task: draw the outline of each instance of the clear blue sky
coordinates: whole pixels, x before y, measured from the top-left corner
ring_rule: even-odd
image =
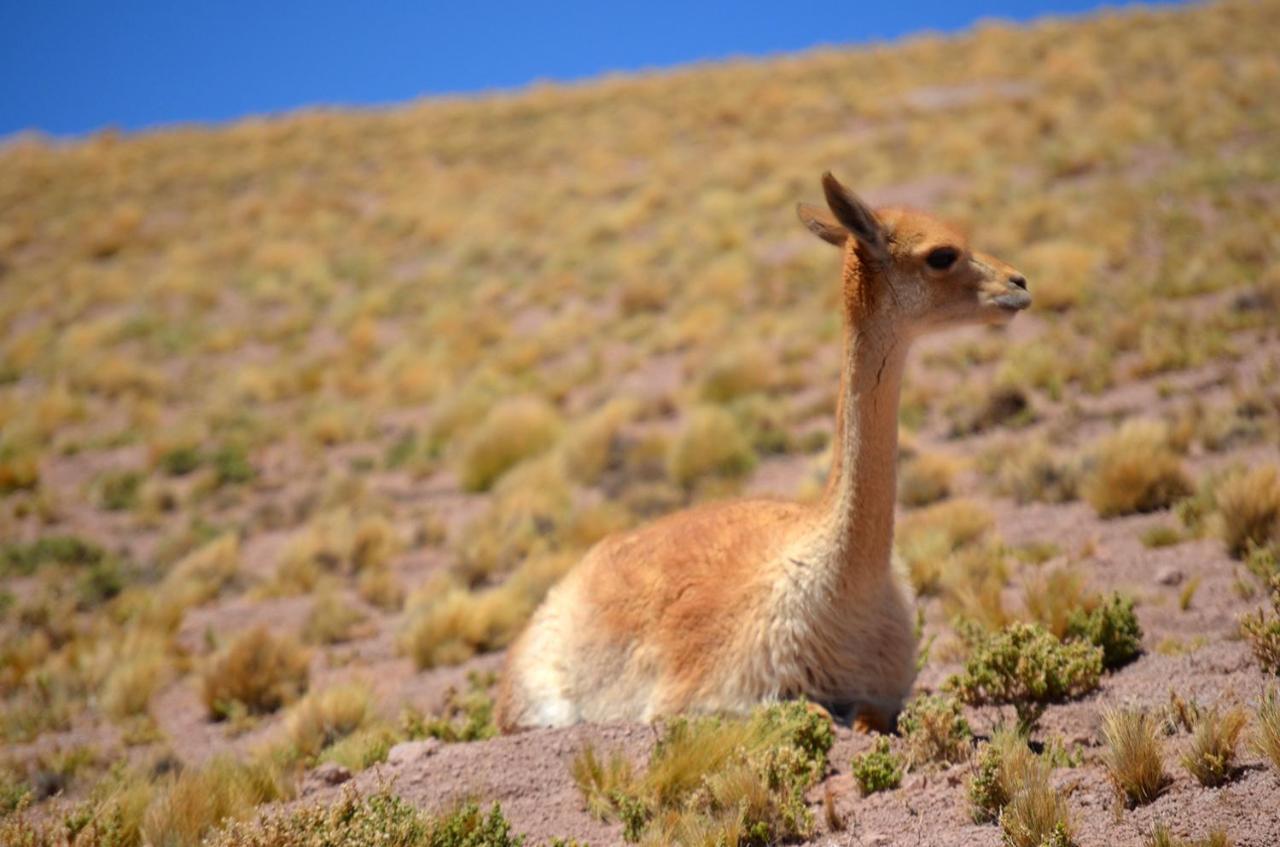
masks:
[[[60,135],[82,133],[109,125],[130,129],[175,122],[216,121],[319,104],[382,104],[426,95],[512,88],[538,80],[575,80],[617,70],[636,70],[739,55],[761,55],[825,44],[863,43],[929,29],[953,32],[987,16],[1025,20],[1046,14],[1083,12],[1104,5],[1096,0],[987,0],[854,2],[732,2],[571,0],[561,3],[464,2],[460,3],[296,0],[0,0],[0,136],[31,127]]]

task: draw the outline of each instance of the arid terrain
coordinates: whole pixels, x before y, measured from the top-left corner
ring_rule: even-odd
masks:
[[[270,821],[346,807],[373,808],[385,844],[504,844],[503,835],[449,836],[460,803],[494,804],[527,843],[990,845],[1280,844],[1280,259],[1280,3],[1229,1],[1015,25],[991,22],[957,34],[372,110],[329,111],[62,141],[24,134],[0,144],[0,843],[39,845],[321,844],[270,834]],[[672,749],[742,722],[569,727],[495,738],[490,697],[503,652],[550,586],[598,539],[695,502],[751,494],[813,500],[828,472],[840,357],[839,257],[796,222],[795,202],[820,200],[818,175],[830,168],[873,204],[909,204],[959,221],[975,244],[1025,271],[1035,305],[1006,329],[972,328],[926,338],[911,355],[900,418],[898,558],[918,594],[922,653],[917,689],[963,718],[883,738],[836,726],[829,751],[765,730],[690,757],[676,792]],[[1070,678],[1056,694],[1006,690],[972,675],[1003,636],[1042,635],[1045,654],[1004,672],[1015,684]],[[974,783],[1012,773],[1008,795],[976,824]],[[584,777],[586,751],[619,755],[616,771]],[[1016,756],[999,745],[1017,716],[1027,718]],[[1049,666],[1066,650],[1093,670]],[[919,753],[921,740],[954,742],[947,753]]]

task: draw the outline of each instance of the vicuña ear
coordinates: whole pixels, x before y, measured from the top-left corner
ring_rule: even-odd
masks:
[[[810,204],[804,203],[799,203],[796,208],[797,214],[802,223],[814,234],[825,241],[837,246],[842,246],[848,238],[848,231],[826,211]]]
[[[859,244],[870,257],[883,261],[888,259],[887,235],[879,220],[868,206],[851,191],[842,184],[829,171],[823,174],[822,183],[828,206],[837,221],[858,240]]]

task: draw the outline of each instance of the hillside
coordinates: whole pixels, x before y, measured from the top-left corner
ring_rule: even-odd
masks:
[[[621,844],[617,799],[585,801],[570,772],[585,746],[621,752],[643,772],[660,730],[637,726],[585,727],[491,739],[487,693],[505,648],[549,587],[599,538],[691,503],[743,494],[816,497],[829,464],[840,345],[838,258],[795,220],[794,203],[820,199],[818,176],[829,168],[873,203],[914,205],[960,222],[978,246],[1025,271],[1035,305],[1006,331],[969,329],[927,339],[912,355],[901,410],[899,553],[921,598],[921,693],[939,693],[981,641],[1016,621],[1038,621],[1059,638],[1114,591],[1134,603],[1142,653],[1040,717],[1031,738],[1080,845],[1144,845],[1159,821],[1187,838],[1221,826],[1237,845],[1280,844],[1280,714],[1266,693],[1280,682],[1280,630],[1266,587],[1280,567],[1280,1],[1227,1],[1015,26],[991,22],[962,35],[728,63],[475,98],[426,100],[388,110],[328,111],[59,142],[24,134],[0,145],[0,843],[193,846],[228,819],[339,804],[387,791],[434,815],[467,798],[500,807],[531,845],[557,837]],[[861,796],[850,763],[877,741],[839,726],[826,766],[802,784],[808,844],[999,844],[1002,830],[969,815],[974,758],[1013,708],[969,703],[962,710],[976,737],[958,764],[913,763],[896,789]],[[1108,777],[1104,712],[1120,707],[1147,711],[1171,781],[1151,803],[1122,803]],[[1222,785],[1202,786],[1179,757],[1237,709],[1246,721]],[[714,843],[715,833],[669,829],[653,808],[645,843]],[[1270,701],[1273,759],[1260,742]]]

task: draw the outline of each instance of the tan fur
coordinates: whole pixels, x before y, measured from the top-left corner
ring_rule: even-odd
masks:
[[[802,205],[800,218],[816,235],[843,248],[844,348],[833,464],[824,495],[815,506],[765,500],[715,503],[670,515],[644,527],[605,539],[549,594],[507,656],[496,708],[503,731],[584,721],[647,720],[680,712],[743,711],[763,702],[803,695],[867,727],[890,729],[914,681],[916,648],[910,589],[891,567],[899,389],[908,346],[921,333],[961,323],[1002,322],[1029,303],[1023,278],[995,258],[970,251],[962,233],[926,215],[902,209],[871,211],[827,173],[822,182],[832,214]],[[960,256],[953,266],[938,271],[926,259],[940,247]]]

